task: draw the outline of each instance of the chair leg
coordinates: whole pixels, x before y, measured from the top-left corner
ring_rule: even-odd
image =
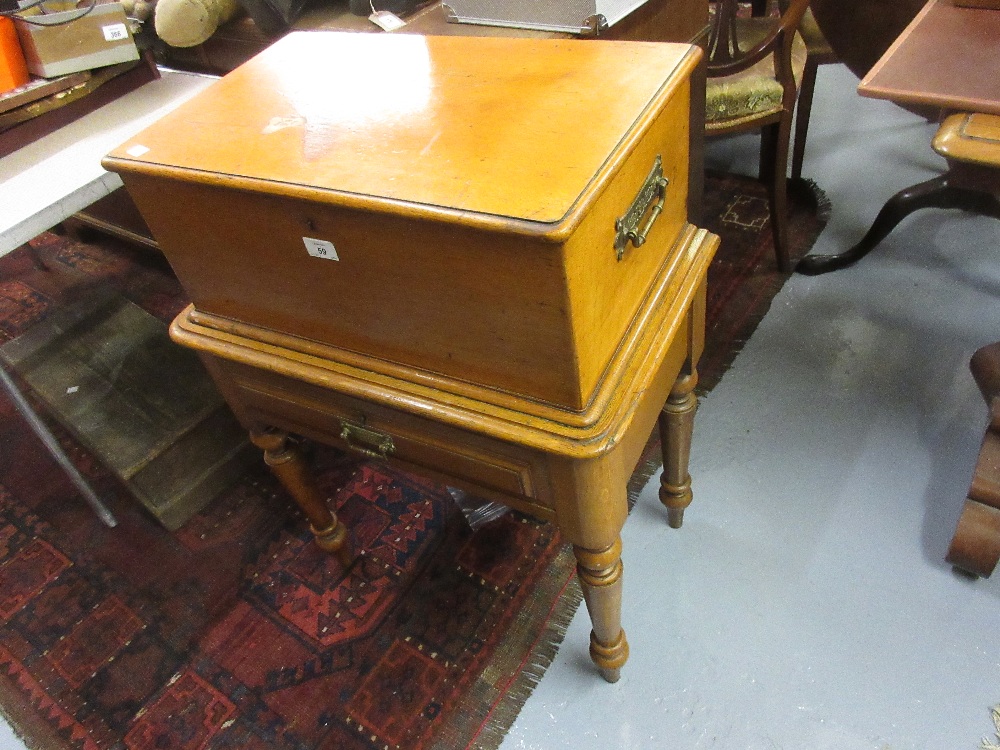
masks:
[[[795,132],[791,164],[791,178],[796,179],[801,178],[805,147],[817,74],[818,65],[814,58],[807,58],[798,99],[795,123]]]
[[[764,128],[761,135],[760,178],[767,187],[769,195],[769,205],[773,239],[778,269],[783,272],[789,272],[791,268],[790,255],[787,236],[788,232],[787,171],[791,123],[791,116],[786,116],[781,122]]]
[[[761,140],[759,156],[759,169],[758,176],[760,181],[766,185],[770,186],[772,179],[775,160],[775,151],[777,143],[777,124],[764,127],[761,131]]]

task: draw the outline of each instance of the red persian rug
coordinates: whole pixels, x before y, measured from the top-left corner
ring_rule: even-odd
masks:
[[[473,532],[447,488],[384,466],[311,446],[322,484],[364,555],[347,571],[312,544],[306,523],[262,464],[174,533],[165,532],[59,425],[52,425],[76,464],[106,498],[120,523],[113,530],[100,524],[7,400],[0,398],[0,708],[31,748],[50,750],[223,750],[495,748],[554,654],[580,598],[571,554],[551,527],[511,512]],[[110,287],[166,322],[186,304],[176,283],[157,254],[103,237],[90,243],[46,233],[31,244],[50,270],[39,270],[23,250],[0,260],[0,344],[17,336],[81,288]],[[706,224],[724,240],[710,275],[709,342],[702,369],[701,390],[712,387],[761,318],[785,277],[775,271],[764,195],[755,183],[734,177],[708,179]],[[797,202],[791,230],[799,254],[806,253],[823,225],[814,204]],[[652,459],[632,479],[636,493],[657,467]]]

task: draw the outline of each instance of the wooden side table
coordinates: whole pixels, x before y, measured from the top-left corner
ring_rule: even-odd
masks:
[[[226,399],[264,453],[266,462],[306,514],[320,547],[337,555],[346,567],[355,561],[347,530],[325,503],[289,434],[301,435],[345,450],[382,460],[555,523],[574,549],[579,578],[593,626],[589,653],[607,681],[616,682],[629,651],[621,621],[621,529],[627,515],[627,484],[653,428],[660,428],[664,464],[660,494],[671,526],[679,527],[692,496],[688,462],[696,403],[697,362],[703,347],[706,273],[719,239],[691,226],[676,250],[686,262],[679,272],[662,275],[614,380],[608,383],[609,402],[588,425],[570,426],[515,409],[500,407],[481,391],[479,400],[378,373],[379,362],[321,345],[307,346],[292,336],[199,313],[191,306],[176,319],[170,331],[175,341],[199,351]]]
[[[573,546],[592,623],[591,656],[606,679],[616,680],[629,652],[621,623],[621,528],[628,513],[626,482],[657,423],[665,440],[661,494],[671,525],[679,526],[692,494],[687,469],[698,362],[703,346],[705,278],[719,238],[690,225],[691,159],[703,131],[698,109],[701,50],[689,45],[435,36],[344,34],[318,31],[290,34],[181,109],[114,150],[103,162],[120,173],[192,302],[170,329],[176,341],[201,353],[218,385],[274,471],[307,515],[320,545],[352,565],[348,532],[327,507],[287,435],[299,434],[423,474],[554,523]],[[358,59],[369,60],[363,80],[344,75],[317,85],[312,71],[346,69]],[[205,130],[228,134],[217,143],[204,140]]]

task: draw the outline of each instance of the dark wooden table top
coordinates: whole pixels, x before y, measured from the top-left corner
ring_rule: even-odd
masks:
[[[858,91],[864,96],[891,100],[906,105],[937,107],[941,109],[1000,114],[1000,69],[997,64],[1000,47],[1000,11],[956,6],[949,0],[930,0],[862,80]]]
[[[812,0],[811,7],[821,29],[840,60],[860,78],[866,74],[907,26],[927,0]]]

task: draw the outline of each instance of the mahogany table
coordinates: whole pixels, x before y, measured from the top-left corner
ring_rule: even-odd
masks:
[[[1000,78],[997,74],[997,50],[1000,43],[1000,11],[956,6],[948,0],[930,0],[860,83],[858,90],[861,95],[893,101],[903,105],[935,108],[945,112],[966,112],[1000,114]],[[1000,179],[995,171],[976,170],[971,177],[963,161],[949,158],[949,169],[945,174],[902,190],[887,201],[867,233],[856,245],[837,255],[806,255],[795,268],[798,273],[818,275],[851,265],[861,259],[884,239],[904,217],[921,208],[958,208],[1000,218]]]
[[[810,7],[822,32],[839,60],[860,79],[866,75],[901,34],[925,4],[927,0],[811,0]]]

